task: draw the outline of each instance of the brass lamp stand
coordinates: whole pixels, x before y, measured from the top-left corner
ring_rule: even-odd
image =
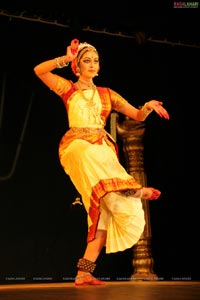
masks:
[[[118,136],[122,139],[123,143],[123,150],[125,157],[126,166],[127,172],[131,175],[140,183],[144,186],[147,186],[147,181],[145,172],[144,167],[144,150],[143,139],[145,131],[145,122],[138,122],[128,118],[127,118],[120,124],[116,121],[116,131]],[[154,272],[153,267],[154,261],[151,252],[151,229],[149,207],[149,201],[142,201],[145,214],[146,225],[143,233],[140,239],[137,243],[133,248],[133,260],[134,272],[131,277],[131,280],[157,280],[158,278]]]

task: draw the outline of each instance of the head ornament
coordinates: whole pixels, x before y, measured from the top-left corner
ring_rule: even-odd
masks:
[[[83,43],[79,43],[78,48],[78,53],[77,57],[82,49],[87,47],[88,48],[92,48],[96,51],[97,51],[95,47],[92,45],[86,42],[81,42]]]

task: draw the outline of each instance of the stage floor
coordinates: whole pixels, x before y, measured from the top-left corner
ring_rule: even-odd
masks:
[[[140,281],[112,282],[108,281],[105,286],[93,286],[75,287],[73,283],[48,283],[34,284],[14,284],[0,285],[0,300],[67,300],[65,299],[74,300],[146,300],[200,300],[200,282],[194,281]]]

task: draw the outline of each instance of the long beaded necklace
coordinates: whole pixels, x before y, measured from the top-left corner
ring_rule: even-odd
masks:
[[[95,90],[96,92],[96,87],[93,83],[92,85],[92,88],[93,92],[91,98],[87,98],[84,93],[83,90],[82,90],[80,85],[78,81],[77,84],[77,85],[79,89],[79,91],[81,95],[86,102],[86,105],[91,108],[95,106],[95,104],[93,100],[94,100]],[[88,86],[89,88],[89,85]]]

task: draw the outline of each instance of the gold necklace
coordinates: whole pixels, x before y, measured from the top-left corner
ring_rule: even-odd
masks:
[[[80,85],[78,81],[77,84],[77,85],[80,93],[82,97],[86,102],[86,105],[91,108],[92,107],[96,106],[95,105],[94,100],[93,102],[96,89],[96,87],[94,84],[92,88],[93,91],[92,96],[91,98],[87,98],[84,93],[83,90],[82,90]]]
[[[89,88],[93,88],[95,86],[93,82],[91,81],[92,82],[87,82],[83,81],[80,79],[79,78],[78,83],[80,83],[85,85]]]

